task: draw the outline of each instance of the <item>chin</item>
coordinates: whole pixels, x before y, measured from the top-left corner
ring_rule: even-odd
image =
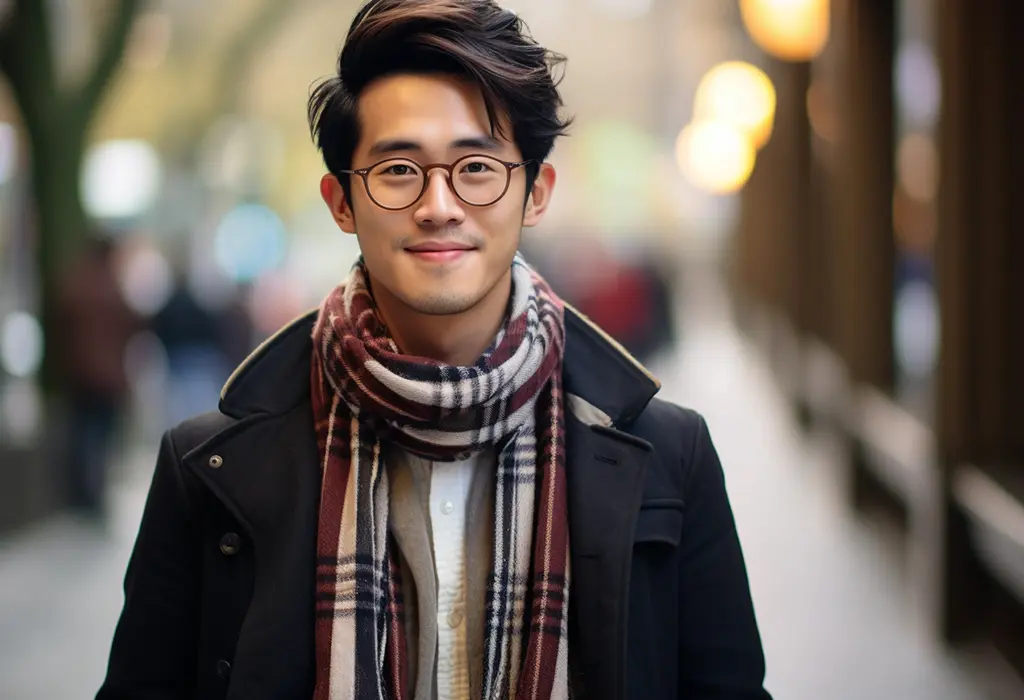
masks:
[[[406,300],[407,306],[420,313],[428,315],[454,315],[466,312],[474,307],[480,300],[480,295],[473,295],[449,293],[420,295]]]

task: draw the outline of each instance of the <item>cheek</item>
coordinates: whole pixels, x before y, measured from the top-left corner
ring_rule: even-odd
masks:
[[[364,209],[356,218],[356,234],[361,252],[368,265],[380,267],[386,267],[392,265],[391,240],[390,229],[386,220],[382,221],[378,216],[368,215]]]
[[[498,210],[488,212],[488,216],[480,222],[482,230],[486,233],[489,247],[496,252],[503,252],[517,248],[522,227],[523,216],[522,211],[514,206],[508,207],[504,206]]]
[[[380,209],[371,202],[358,201],[355,218],[356,231],[361,242],[380,250],[389,250],[395,238],[409,230],[409,224],[400,216],[401,212],[388,212]]]

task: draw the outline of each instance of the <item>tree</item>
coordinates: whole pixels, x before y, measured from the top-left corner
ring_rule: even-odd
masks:
[[[31,189],[36,208],[37,249],[42,310],[45,328],[49,330],[53,288],[63,263],[77,248],[89,226],[80,195],[79,179],[90,127],[123,56],[141,0],[112,0],[109,22],[92,67],[80,84],[70,87],[60,85],[57,73],[49,3],[45,0],[14,0],[9,16],[0,22],[0,72],[5,74],[21,113],[31,156]],[[52,354],[48,352],[43,378],[52,379]]]

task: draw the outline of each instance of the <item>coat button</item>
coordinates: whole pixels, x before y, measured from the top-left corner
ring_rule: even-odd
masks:
[[[215,469],[219,469],[223,464],[223,458],[219,455],[214,455],[210,457],[208,464],[209,463],[210,468]]]
[[[221,553],[227,556],[233,556],[239,552],[241,544],[241,538],[235,532],[224,534],[220,541],[219,546]]]
[[[462,624],[463,616],[462,611],[456,608],[450,611],[447,617],[448,626],[452,629],[456,629]]]
[[[231,669],[231,664],[226,660],[222,659],[217,661],[216,666],[216,673],[219,678],[226,680],[230,677]]]

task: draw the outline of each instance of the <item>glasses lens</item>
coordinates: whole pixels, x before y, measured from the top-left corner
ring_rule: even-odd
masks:
[[[481,206],[492,204],[501,198],[507,187],[510,172],[501,162],[487,156],[475,155],[460,160],[455,163],[452,176],[452,185],[459,197],[471,204]]]
[[[402,159],[396,159],[383,162],[374,167],[367,175],[367,184],[370,196],[382,207],[396,209],[407,207],[414,203],[422,192],[424,180],[424,175],[421,167],[413,161]]]

